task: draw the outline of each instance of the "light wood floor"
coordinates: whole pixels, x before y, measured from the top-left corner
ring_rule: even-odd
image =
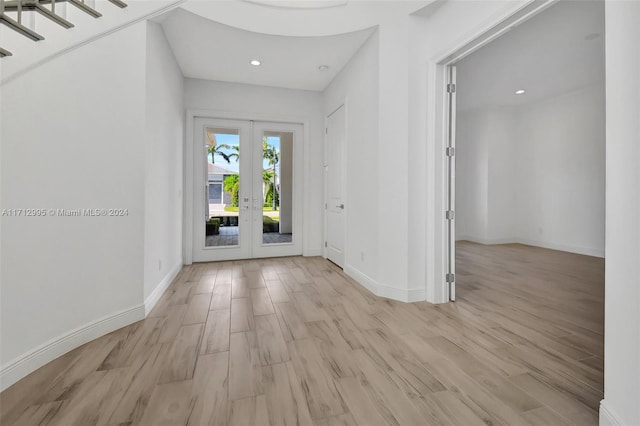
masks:
[[[131,425],[297,425],[513,425],[597,424],[597,408],[603,392],[603,260],[517,245],[485,247],[465,242],[458,247],[458,302],[436,306],[425,303],[405,304],[375,297],[343,275],[334,265],[320,258],[290,258],[192,265],[185,267],[148,318],[84,345],[34,372],[1,394],[1,425]]]

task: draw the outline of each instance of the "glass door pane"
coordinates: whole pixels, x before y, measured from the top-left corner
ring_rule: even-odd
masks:
[[[195,189],[193,255],[194,261],[208,261],[247,258],[251,256],[251,219],[250,200],[252,192],[252,127],[249,121],[222,120],[199,118],[194,121],[194,179]]]
[[[262,189],[263,209],[262,244],[275,244],[292,243],[293,237],[292,215],[293,211],[292,201],[293,197],[292,189],[293,141],[293,132],[265,132],[262,138],[262,169],[263,178]]]
[[[220,129],[207,127],[205,131],[207,139],[206,147],[207,153],[207,177],[205,183],[208,187],[209,197],[206,201],[208,214],[205,230],[205,247],[235,246],[239,244],[238,238],[239,234],[239,201],[240,179],[240,138],[238,129]]]
[[[301,234],[302,172],[301,166],[302,144],[302,125],[256,122],[254,126],[254,143],[257,145],[254,150],[254,244],[253,251],[255,257],[280,256],[302,254]]]

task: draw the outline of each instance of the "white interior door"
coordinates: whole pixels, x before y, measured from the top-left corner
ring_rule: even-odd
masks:
[[[345,255],[345,234],[346,230],[344,184],[344,168],[346,132],[346,125],[345,106],[343,105],[331,114],[327,120],[326,158],[325,171],[326,193],[326,203],[325,207],[326,215],[326,257],[340,267],[344,267]]]
[[[249,121],[196,118],[194,122],[194,148],[193,163],[194,185],[193,228],[193,260],[197,262],[297,255],[302,254],[302,165],[303,129],[302,125],[263,123]]]

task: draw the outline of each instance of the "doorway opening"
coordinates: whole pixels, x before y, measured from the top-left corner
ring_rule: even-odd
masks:
[[[603,392],[604,346],[605,137],[604,6],[602,2],[556,1],[548,7],[529,11],[530,16],[515,27],[505,24],[509,32],[486,43],[483,35],[476,46],[469,45],[442,61],[443,121],[443,234],[445,238],[444,285],[452,301],[459,300],[468,306],[483,300],[496,307],[496,311],[482,314],[484,318],[497,323],[503,320],[518,321],[518,336],[524,339],[515,343],[547,360],[549,352],[561,362],[577,366],[589,378],[575,388],[575,395],[590,395],[581,402],[595,415]]]
[[[559,1],[542,4],[534,2],[491,30],[441,60],[442,89],[445,95],[443,138],[443,216],[445,248],[443,281],[451,299],[455,301],[455,240],[468,240],[481,244],[520,243],[600,257],[604,256],[604,8],[601,2],[579,2]]]

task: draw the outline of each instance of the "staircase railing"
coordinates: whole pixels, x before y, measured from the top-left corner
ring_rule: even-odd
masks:
[[[8,27],[18,33],[34,41],[45,40],[43,36],[23,24],[23,15],[26,13],[38,13],[64,28],[68,29],[75,26],[63,17],[56,13],[56,6],[65,2],[74,6],[94,18],[98,18],[102,16],[100,12],[91,7],[82,0],[0,0],[0,23]],[[118,7],[123,8],[127,7],[126,3],[120,0],[110,0],[108,1]],[[5,49],[0,46],[0,57],[12,56],[11,52]],[[12,16],[8,15],[11,12]]]

